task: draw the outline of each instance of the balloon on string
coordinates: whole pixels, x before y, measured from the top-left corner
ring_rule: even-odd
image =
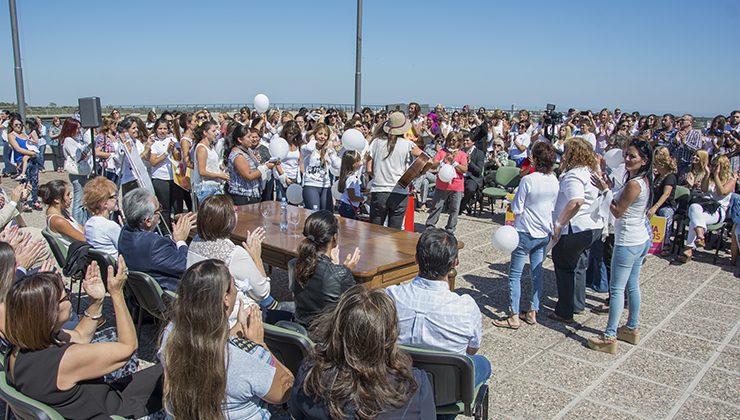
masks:
[[[604,154],[604,159],[606,164],[609,168],[614,169],[624,162],[622,151],[621,149],[611,149]]]
[[[345,131],[343,134],[341,139],[343,147],[348,150],[352,150],[360,152],[366,147],[367,142],[363,135],[359,130],[353,128]]]
[[[270,102],[267,96],[263,94],[258,94],[254,97],[253,102],[253,104],[255,108],[259,113],[263,113],[267,111],[269,107]]]
[[[281,137],[273,137],[270,142],[268,147],[271,157],[275,157],[281,160],[285,159],[289,151],[289,145],[287,141]]]
[[[455,178],[455,174],[456,170],[452,165],[448,164],[443,164],[440,168],[438,172],[438,177],[442,182],[449,183]]]
[[[506,253],[511,253],[517,248],[519,241],[519,235],[515,228],[511,226],[505,225],[495,231],[492,236],[492,243],[493,247]]]
[[[339,187],[339,182],[338,180],[333,183],[331,187],[331,191],[332,197],[336,200],[340,200],[342,195],[343,194],[339,192],[338,185]]]
[[[286,191],[286,196],[287,200],[290,204],[297,205],[303,202],[302,187],[298,184],[291,184]]]

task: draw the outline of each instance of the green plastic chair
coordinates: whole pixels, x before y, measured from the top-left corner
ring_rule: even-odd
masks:
[[[516,161],[508,159],[506,165],[508,167],[515,167],[516,165]]]
[[[171,303],[177,299],[177,294],[170,291],[164,291],[158,283],[149,275],[145,273],[136,271],[129,271],[127,280],[125,286],[129,293],[134,297],[136,309],[137,326],[136,327],[138,337],[140,338],[143,315],[143,311],[145,311],[157,319],[164,322],[169,321],[169,308]]]
[[[519,175],[520,170],[516,167],[505,166],[507,167],[502,167],[497,170],[495,179],[496,187],[488,187],[483,190],[483,196],[488,198],[491,205],[491,211],[493,214],[493,205],[496,200],[505,198],[512,190],[518,186],[520,180]]]
[[[414,367],[425,371],[432,386],[435,400],[437,415],[454,415],[463,414],[467,416],[473,416],[477,420],[487,420],[489,400],[488,395],[488,385],[484,383],[475,388],[474,383],[474,367],[471,359],[464,355],[447,351],[428,349],[402,345],[401,348],[411,356]]]
[[[313,348],[314,344],[305,334],[305,329],[298,324],[286,321],[281,321],[276,325],[264,323],[264,334],[265,342],[274,356],[296,376],[303,360]]]

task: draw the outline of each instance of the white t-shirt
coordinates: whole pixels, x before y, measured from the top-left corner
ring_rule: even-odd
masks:
[[[373,181],[371,192],[391,192],[403,194],[408,194],[408,190],[397,186],[397,183],[407,169],[411,150],[415,147],[415,143],[402,137],[398,137],[393,152],[388,157],[388,140],[384,138],[375,138],[370,146],[369,155],[372,160],[373,170]]]
[[[592,145],[592,149],[596,151],[596,137],[594,133],[590,133],[584,134],[582,133],[576,136],[582,138]]]
[[[172,161],[168,156],[156,166],[151,167],[150,171],[152,179],[167,180],[173,180],[173,166]],[[176,140],[172,137],[167,137],[163,139],[156,138],[151,147],[151,154],[157,157],[160,157],[164,155],[169,155],[168,146]]]
[[[340,201],[347,204],[357,207],[362,203],[358,201],[356,202],[351,202],[348,192],[350,189],[354,191],[354,196],[361,196],[361,183],[357,173],[348,176],[345,182],[345,189],[341,196]]]
[[[571,233],[569,226],[572,227],[572,233],[576,233],[589,230],[600,229],[604,226],[600,216],[594,217],[594,211],[593,206],[599,194],[599,190],[591,183],[591,172],[588,167],[582,166],[570,170],[563,174],[560,179],[559,193],[553,214],[553,221],[557,221],[569,201],[576,199],[583,199],[584,202],[576,214],[570,221],[570,223],[563,226],[561,232],[563,234]]]
[[[118,143],[119,151],[119,160],[122,161],[122,171],[120,184],[124,184],[136,180],[136,178],[133,173],[130,164],[128,160],[125,156],[123,149],[124,145],[122,141]],[[142,142],[137,139],[131,139],[135,145],[135,150],[131,150],[130,154],[135,152],[138,156],[145,150],[145,146]]]
[[[535,238],[545,238],[552,232],[553,220],[552,215],[559,192],[559,182],[553,174],[546,175],[540,172],[534,172],[522,178],[511,206],[516,217],[514,225],[517,231],[526,233]]]
[[[315,138],[301,148],[301,154],[304,160],[304,186],[327,188],[331,187],[331,181],[329,169],[333,168],[335,172],[339,170],[341,166],[341,159],[336,152],[330,145],[326,145],[326,150],[324,156],[324,164],[321,163],[321,153],[317,150]]]
[[[64,138],[63,153],[66,159],[70,159],[77,163],[78,173],[73,175],[89,175],[92,170],[92,158],[91,154],[90,143],[85,141],[79,142],[75,139],[71,137]],[[83,154],[87,156],[87,159],[82,159]]]
[[[515,140],[511,144],[509,152],[509,156],[511,160],[516,160],[526,158],[528,155],[528,149],[531,142],[531,138],[529,134],[524,133],[516,136]],[[525,151],[521,151],[516,147],[515,142],[517,142],[525,147]]]
[[[118,255],[117,246],[121,230],[121,227],[113,221],[100,216],[93,216],[87,220],[84,226],[84,233],[87,243],[95,249],[110,255],[117,259]]]
[[[2,131],[1,129],[2,141],[4,142],[8,142],[8,136],[7,136],[9,124],[9,120],[7,120],[2,123]]]

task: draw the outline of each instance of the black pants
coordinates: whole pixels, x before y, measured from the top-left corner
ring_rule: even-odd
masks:
[[[387,216],[388,219],[388,227],[399,229],[403,226],[406,211],[408,204],[408,194],[384,192],[374,192],[371,194],[370,217],[370,222],[379,225],[383,225]]]
[[[261,202],[262,201],[273,201],[274,199],[275,180],[274,179],[270,179],[270,180],[266,182],[265,187],[262,192]]]
[[[239,206],[244,205],[252,204],[261,202],[260,201],[260,197],[259,196],[255,197],[248,196],[232,195],[234,194],[230,195],[235,205]]]
[[[109,384],[119,391],[123,400],[119,411],[112,414],[128,417],[139,418],[158,411],[162,409],[163,373],[163,367],[160,362],[150,367],[141,370],[131,375],[122,378]]]
[[[184,208],[183,203],[187,207],[188,211],[193,211],[192,198],[190,192],[184,189],[178,185],[174,184],[171,191],[172,196],[173,200],[173,210],[175,215],[179,214],[184,212]]]
[[[580,289],[583,289],[583,295],[585,295],[586,270],[588,266],[588,258],[586,258],[585,265],[581,271],[578,266],[582,256],[601,235],[601,229],[596,229],[562,235],[552,251],[552,257],[555,268],[556,280],[558,292],[558,300],[555,310],[556,314],[567,319],[571,319],[574,313],[577,299],[576,294],[580,294]]]
[[[480,187],[476,181],[467,177],[464,182],[464,192],[462,200],[459,209],[460,214],[467,209],[471,201],[474,200],[475,194]]]
[[[62,146],[57,145],[55,146],[51,146],[53,157],[52,156],[53,167],[55,171],[60,169],[64,167],[64,158],[62,150]]]
[[[152,183],[154,188],[156,198],[159,202],[161,210],[161,217],[162,221],[171,232],[171,214],[174,202],[172,192],[174,188],[174,181],[170,180],[152,179]]]

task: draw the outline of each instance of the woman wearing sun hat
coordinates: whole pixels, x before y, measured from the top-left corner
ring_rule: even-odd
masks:
[[[404,138],[404,133],[411,128],[411,121],[401,112],[392,112],[383,126],[383,130],[377,138],[372,141],[368,154],[367,171],[373,178],[371,190],[370,221],[375,224],[383,225],[387,216],[388,220],[388,227],[400,229],[403,223],[407,205],[408,189],[400,187],[397,183],[407,169],[409,156],[417,157],[423,153],[414,142]]]

